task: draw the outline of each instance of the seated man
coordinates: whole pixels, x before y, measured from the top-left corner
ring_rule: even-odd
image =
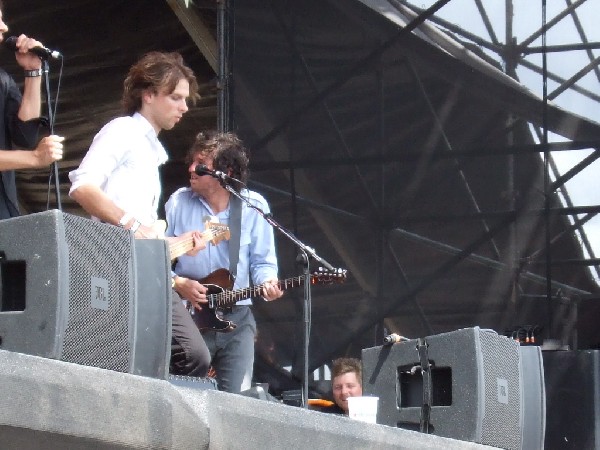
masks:
[[[332,393],[334,402],[330,405],[317,409],[322,412],[348,415],[349,408],[348,405],[348,398],[353,397],[362,396],[362,368],[360,360],[353,358],[342,357],[333,361],[332,366]]]

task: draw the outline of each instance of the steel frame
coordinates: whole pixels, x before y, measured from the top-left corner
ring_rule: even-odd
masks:
[[[595,256],[581,226],[600,212],[600,206],[575,207],[566,194],[567,207],[550,209],[549,202],[544,210],[528,211],[481,211],[474,195],[470,192],[468,179],[457,165],[465,187],[477,214],[436,217],[405,217],[403,223],[425,220],[481,220],[485,231],[462,249],[456,248],[410,233],[396,223],[390,228],[380,228],[378,271],[380,275],[375,296],[382,297],[383,252],[389,252],[395,262],[394,269],[405,283],[407,291],[396,299],[396,306],[408,300],[412,302],[426,329],[434,332],[418,302],[418,293],[466,259],[470,259],[498,270],[514,273],[514,292],[518,292],[519,279],[525,278],[548,284],[546,299],[551,304],[557,291],[577,300],[592,294],[551,280],[550,265],[573,264],[595,266],[600,276],[599,260]],[[585,75],[593,71],[600,82],[599,58],[592,51],[600,48],[600,42],[589,42],[579,19],[577,10],[586,0],[566,1],[566,8],[519,44],[513,36],[511,19],[505,22],[505,43],[499,42],[482,0],[473,0],[485,25],[488,34],[487,39],[473,34],[434,15],[441,8],[452,0],[439,0],[427,9],[421,9],[407,0],[387,0],[393,6],[413,9],[418,15],[393,38],[384,43],[327,88],[319,90],[300,52],[294,44],[294,37],[279,15],[280,23],[290,46],[304,71],[304,75],[313,88],[314,96],[272,127],[254,147],[259,149],[278,138],[291,123],[316,106],[324,108],[341,146],[346,152],[346,157],[315,162],[299,159],[255,166],[254,171],[280,169],[290,171],[291,191],[279,194],[291,196],[294,216],[300,205],[307,205],[316,216],[320,210],[329,210],[346,216],[351,214],[322,204],[306,201],[295,194],[294,170],[301,168],[347,165],[354,166],[360,180],[359,166],[367,164],[382,165],[389,161],[414,160],[420,157],[418,153],[399,156],[353,157],[337,124],[327,105],[327,96],[342,86],[357,73],[379,62],[381,55],[404,36],[428,20],[472,43],[495,53],[508,74],[518,80],[516,69],[521,66],[542,75],[544,79],[561,83],[557,89],[544,95],[544,105],[570,89],[600,104],[600,96],[578,85],[578,81]],[[532,214],[548,217],[556,213],[573,216],[573,224],[566,232],[578,230],[581,234],[585,248],[591,257],[586,260],[554,261],[550,258],[544,262],[548,267],[547,278],[517,269],[521,264],[535,264],[536,258],[545,251],[541,248],[529,255],[513,254],[514,266],[476,255],[477,248],[489,242],[494,246],[494,235],[507,227],[512,227],[520,214]],[[564,188],[564,184],[600,157],[600,141],[577,141],[550,143],[543,139],[547,134],[547,122],[535,129],[542,144],[528,146],[514,145],[484,149],[455,149],[450,145],[416,69],[412,68],[413,76],[447,146],[448,152],[432,154],[433,158],[476,157],[494,154],[509,156],[528,153],[545,153],[546,171],[554,170],[554,182],[548,182],[545,193],[546,197]],[[219,108],[219,129],[230,130],[232,96],[229,90],[232,75],[229,62],[233,29],[229,16],[234,0],[219,0],[218,5],[219,23],[218,42],[199,46],[217,72],[221,89]],[[444,249],[453,255],[450,260],[442,264],[421,281],[412,286],[388,242],[387,232],[399,233],[426,244]],[[565,52],[585,49],[589,62],[571,78],[566,79],[526,60],[525,56],[534,53]],[[531,46],[534,41],[567,16],[572,17],[582,43],[554,46]],[[567,173],[559,175],[550,153],[554,151],[566,151],[591,147],[595,151]],[[394,312],[394,307],[377,310],[375,323],[370,319],[357,333],[377,327],[377,345],[383,337],[385,317]],[[384,223],[381,211],[386,199],[383,194],[381,198],[371,198],[371,209],[378,218],[375,223]],[[312,367],[317,368],[351,342],[350,338],[318,361],[312,361]],[[559,236],[546,236],[547,256]],[[511,18],[513,13],[513,0],[505,0],[507,17]],[[499,222],[490,227],[485,220],[491,217],[500,217]],[[166,0],[175,8],[180,7],[184,0]],[[271,0],[268,4],[278,16],[277,2]],[[508,180],[507,190],[514,191],[513,180]],[[214,57],[214,46],[218,47],[219,58]],[[187,27],[190,33],[198,34],[192,27]],[[547,329],[558,330],[555,323]],[[261,189],[273,189],[268,186],[260,185]],[[361,179],[363,190],[368,191]],[[356,220],[368,220],[357,216]],[[587,214],[579,219],[578,214]]]

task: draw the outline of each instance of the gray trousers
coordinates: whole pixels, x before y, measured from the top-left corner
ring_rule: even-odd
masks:
[[[210,354],[201,334],[193,320],[176,291],[172,289],[172,330],[171,353],[170,367],[169,371],[171,374],[201,377],[205,377],[210,366]]]
[[[212,357],[211,365],[215,369],[217,382],[219,390],[234,393],[239,393],[251,387],[254,361],[254,345],[256,333],[256,323],[250,306],[244,305],[233,307],[231,312],[223,313],[223,318],[234,322],[237,326],[234,330],[226,333],[209,331],[202,334]]]

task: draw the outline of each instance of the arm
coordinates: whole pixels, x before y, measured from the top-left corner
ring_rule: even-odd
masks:
[[[82,184],[70,193],[71,197],[80,204],[87,213],[107,223],[118,226],[119,222],[126,212],[120,208],[97,186],[93,184]],[[133,218],[129,220],[132,222]]]
[[[86,212],[102,221],[116,226],[121,225],[129,229],[136,220],[131,215],[125,224],[120,224],[127,211],[117,205],[111,196],[106,193],[102,188],[122,164],[127,152],[128,144],[124,142],[124,130],[128,124],[111,121],[101,129],[99,133],[95,136],[91,146],[77,169],[70,172],[69,177],[72,184],[69,194]]]
[[[252,236],[250,248],[250,270],[252,278],[257,285],[262,285],[261,294],[267,302],[281,298],[284,292],[279,288],[277,275],[278,269],[273,228],[267,222],[264,218],[253,212],[252,215],[254,221],[251,231]],[[270,211],[269,205],[263,197],[259,195],[257,198],[260,207],[267,215]]]
[[[18,117],[23,121],[27,121],[39,117],[41,110],[41,76],[25,77],[23,96],[18,113]],[[43,45],[38,41],[23,34],[17,38],[16,45],[18,50],[15,55],[18,64],[26,71],[38,70],[41,69],[42,63],[41,59],[34,54],[29,52],[31,48]]]
[[[41,109],[41,77],[25,77],[23,97],[20,108],[19,109],[18,116],[22,121],[26,121],[40,117]]]
[[[0,150],[0,171],[33,168],[38,168],[50,165],[53,162],[62,159],[63,151],[63,147],[62,142],[65,138],[53,135],[42,139],[35,150],[31,151],[23,150]]]
[[[207,288],[194,279],[178,275],[172,271],[173,283],[173,287],[182,298],[188,300],[198,310],[202,309],[202,303],[207,303],[206,294]],[[167,239],[174,239],[175,231],[175,225],[177,221],[177,215],[174,211],[178,208],[182,208],[176,200],[176,192],[169,199],[165,205],[165,210],[168,227],[166,231]],[[207,244],[203,241],[204,247]]]
[[[99,219],[104,222],[117,226],[121,226],[120,222],[127,212],[116,205],[107,194],[102,191],[99,186],[92,184],[83,184],[71,191],[70,196],[89,214]],[[135,238],[145,238],[154,239],[158,237],[158,233],[150,227],[140,224],[134,231]],[[130,217],[123,226],[126,229],[132,229],[137,221],[134,217]]]

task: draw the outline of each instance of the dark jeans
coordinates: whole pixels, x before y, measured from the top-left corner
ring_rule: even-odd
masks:
[[[181,375],[203,377],[207,374],[210,364],[211,357],[208,349],[200,332],[185,307],[176,291],[172,289],[172,334],[170,367],[169,372],[175,375]]]

